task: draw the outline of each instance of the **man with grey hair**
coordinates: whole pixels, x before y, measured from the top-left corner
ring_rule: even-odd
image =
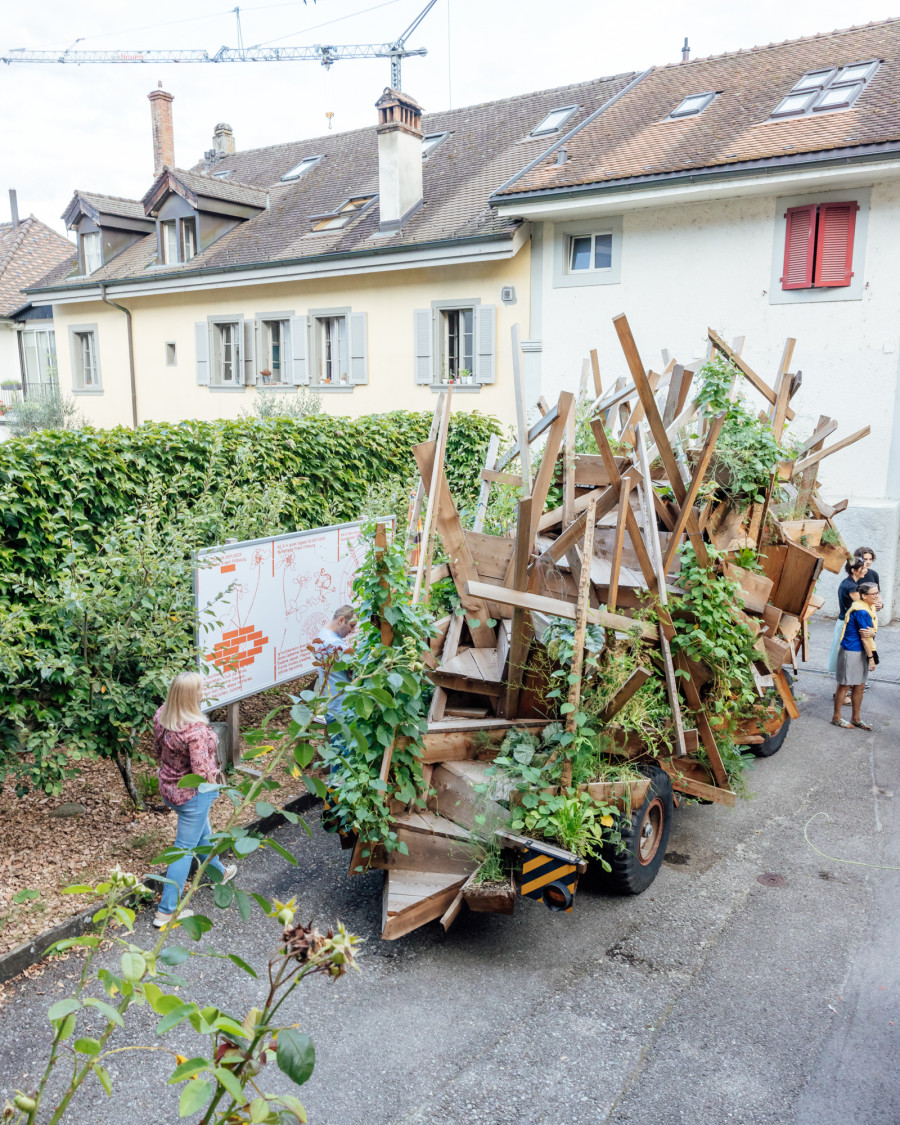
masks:
[[[351,644],[350,637],[356,627],[355,611],[351,605],[341,605],[335,609],[332,619],[321,630],[312,643],[319,667],[316,691],[329,697],[329,702],[326,708],[326,723],[334,722],[343,715],[342,696],[345,684],[351,682],[350,670],[333,667],[335,663],[344,661]]]

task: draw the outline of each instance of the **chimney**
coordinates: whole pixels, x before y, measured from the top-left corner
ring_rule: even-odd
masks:
[[[217,157],[233,154],[235,151],[235,142],[232,127],[226,123],[220,123],[215,126],[213,137],[213,150]]]
[[[162,90],[162,82],[160,81],[157,88],[147,96],[151,103],[151,111],[154,163],[154,176],[158,176],[165,165],[171,167],[175,165],[172,113],[173,95]]]
[[[11,219],[13,228],[16,228],[19,224],[19,218],[17,202],[17,193],[15,189],[9,189],[9,196]]]
[[[686,63],[690,61],[690,51],[688,37],[685,37],[681,53],[682,54],[681,61],[682,63]]]
[[[378,125],[376,130],[378,141],[379,197],[380,226],[383,230],[396,227],[423,201],[422,110],[418,103],[408,95],[392,88],[386,88],[376,104],[378,112]]]

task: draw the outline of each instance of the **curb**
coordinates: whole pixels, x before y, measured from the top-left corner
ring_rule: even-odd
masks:
[[[11,980],[28,968],[44,959],[44,952],[50,945],[65,939],[79,936],[89,929],[94,914],[101,904],[96,903],[82,911],[0,956],[0,985]],[[268,816],[251,821],[244,826],[248,831],[267,835],[275,829],[288,822],[281,812],[276,812]],[[322,803],[321,798],[307,792],[288,802],[284,807],[287,811],[303,814]]]

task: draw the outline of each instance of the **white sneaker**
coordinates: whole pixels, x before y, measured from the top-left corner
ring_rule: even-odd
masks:
[[[222,879],[222,883],[225,884],[230,882],[235,876],[237,872],[237,864],[231,864],[226,867]]]
[[[175,917],[175,912],[171,913],[164,913],[157,911],[153,921],[153,927],[160,929],[172,922]],[[193,916],[195,912],[190,909],[184,909],[177,914],[177,920],[179,921],[187,917]]]

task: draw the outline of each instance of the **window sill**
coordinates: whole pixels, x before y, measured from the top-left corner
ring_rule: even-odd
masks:
[[[455,393],[478,393],[482,388],[482,384],[462,384],[456,383],[452,384],[444,383],[438,384],[430,384],[431,391],[437,393],[444,391],[451,390]]]
[[[74,395],[100,395],[104,393],[102,387],[100,388],[73,388],[71,393]]]
[[[239,393],[243,394],[245,390],[245,386],[233,386],[215,385],[211,384],[207,386],[209,391],[217,393]]]
[[[267,392],[277,392],[281,393],[288,392],[295,392],[298,388],[292,384],[283,383],[271,384],[258,383],[254,385],[258,391]]]
[[[309,389],[315,393],[326,394],[345,394],[352,393],[355,388],[356,384],[310,384]]]

